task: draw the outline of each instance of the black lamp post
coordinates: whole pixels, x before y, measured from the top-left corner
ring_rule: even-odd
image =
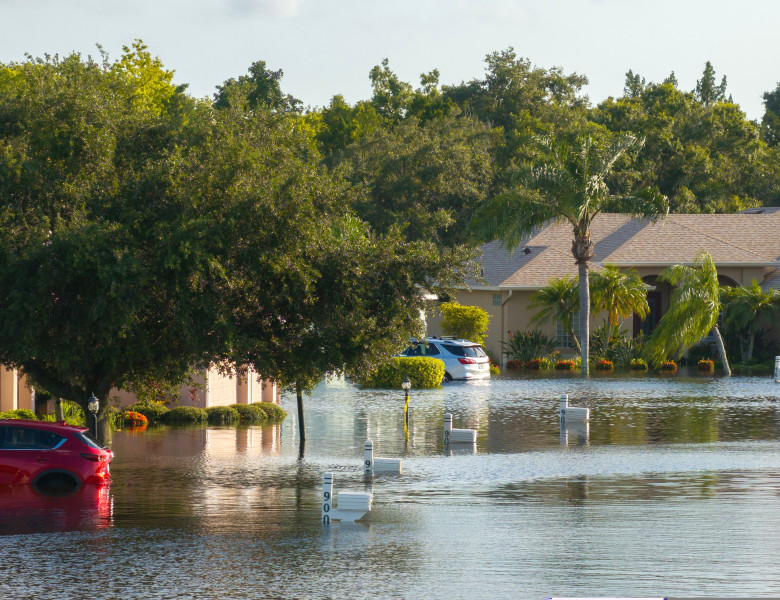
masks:
[[[401,385],[401,386],[405,393],[405,404],[404,409],[405,423],[405,427],[408,427],[408,412],[409,396],[409,392],[411,388],[411,382],[408,377],[405,377]]]
[[[94,433],[95,439],[98,439],[97,412],[98,413],[100,406],[99,399],[94,395],[94,391],[89,399],[87,407],[90,413],[92,414],[94,423]]]

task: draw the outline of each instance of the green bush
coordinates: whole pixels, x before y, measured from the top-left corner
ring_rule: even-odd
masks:
[[[534,329],[530,331],[517,331],[510,333],[508,342],[503,342],[504,348],[504,353],[510,360],[517,360],[524,365],[537,358],[543,358],[550,355],[555,348],[555,339],[543,333],[539,329]]]
[[[24,419],[37,420],[36,414],[32,411],[28,409],[14,409],[0,414],[0,419]]]
[[[178,406],[169,410],[162,415],[162,422],[169,424],[196,423],[204,423],[207,419],[207,415],[205,410],[199,408],[188,406]]]
[[[489,327],[489,314],[481,308],[474,306],[461,305],[456,302],[447,302],[440,305],[439,309],[442,315],[441,326],[445,335],[461,338],[483,345]]]
[[[267,415],[270,422],[280,422],[286,418],[287,414],[279,405],[267,402],[256,402],[251,404],[254,406],[259,406]]]
[[[648,364],[644,359],[640,358],[635,358],[631,360],[630,369],[636,371],[648,371]]]
[[[165,416],[169,411],[170,409],[161,403],[153,401],[139,401],[128,407],[125,410],[139,413],[145,416],[148,420],[150,424],[159,423],[165,421]]]
[[[414,389],[431,388],[439,387],[444,377],[445,370],[444,363],[440,360],[427,357],[394,357],[387,363],[379,368],[375,374],[362,382],[363,387],[391,389],[401,389],[401,384],[405,377],[409,378]]]
[[[571,371],[575,370],[576,366],[577,366],[574,360],[567,359],[563,359],[557,361],[554,366],[554,370],[565,371]]]
[[[240,420],[240,415],[238,411],[229,406],[214,406],[204,409],[207,415],[207,419],[210,424],[229,424]]]
[[[261,407],[256,404],[234,404],[230,406],[238,412],[242,423],[262,423],[268,420],[268,415]]]

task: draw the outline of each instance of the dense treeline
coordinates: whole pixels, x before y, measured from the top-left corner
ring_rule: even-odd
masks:
[[[620,194],[650,188],[668,197],[673,211],[725,212],[780,203],[780,87],[765,94],[766,113],[760,124],[747,119],[708,63],[694,91],[680,90],[673,74],[661,83],[650,83],[629,71],[623,96],[593,105],[583,92],[585,75],[537,67],[510,49],[487,56],[485,77],[455,85],[441,85],[437,70],[421,75],[419,88],[399,79],[386,60],[371,70],[372,96],[353,105],[337,94],[325,108],[309,109],[282,89],[282,72],[257,61],[244,74],[224,81],[212,99],[195,99],[139,40],[117,60],[48,57],[0,65],[0,341],[0,363],[21,367],[40,387],[84,405],[91,392],[104,400],[112,387],[182,379],[191,366],[217,362],[254,365],[256,371],[303,391],[329,373],[367,374],[417,331],[422,289],[444,289],[463,280],[474,245],[469,226],[475,210],[517,186],[530,166],[544,159],[540,137],[572,141],[584,135],[604,143],[630,133],[642,139],[610,171],[610,187]]]

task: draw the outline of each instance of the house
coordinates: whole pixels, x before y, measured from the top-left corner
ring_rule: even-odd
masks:
[[[773,288],[780,289],[780,207],[753,208],[736,214],[672,214],[654,223],[624,214],[606,213],[597,215],[590,228],[595,255],[590,264],[591,270],[597,270],[610,263],[624,270],[635,269],[646,283],[655,288],[647,292],[650,313],[643,322],[635,317],[624,320],[620,326],[636,335],[640,330],[648,334],[669,308],[670,285],[655,280],[663,269],[673,264],[692,264],[699,251],[706,250],[713,258],[722,284],[747,286],[755,278],[764,289]],[[484,245],[481,261],[482,281],[473,280],[453,298],[462,304],[480,306],[491,316],[486,348],[494,358],[500,357],[509,332],[526,329],[533,314],[528,308],[530,296],[554,278],[566,275],[577,276],[577,267],[571,254],[572,228],[569,223],[554,223],[537,230],[512,253],[507,252],[497,241]],[[573,353],[571,340],[559,323],[550,323],[540,328],[549,335],[554,335],[562,352]],[[428,318],[428,335],[441,335],[440,318],[435,314]],[[592,315],[591,331],[603,323],[607,315]],[[577,332],[579,325],[576,321],[574,327]]]
[[[202,408],[235,404],[249,404],[255,402],[268,402],[280,404],[281,394],[278,384],[271,381],[262,381],[252,369],[246,369],[238,374],[228,375],[219,372],[215,367],[197,373],[193,378],[194,386],[182,385],[178,401],[180,405]],[[26,377],[17,370],[0,367],[0,412],[18,409],[36,410],[35,395],[34,389],[28,384]],[[124,390],[111,390],[110,397],[113,405],[122,408],[137,402],[136,396]],[[46,408],[45,412],[53,413],[53,399]]]

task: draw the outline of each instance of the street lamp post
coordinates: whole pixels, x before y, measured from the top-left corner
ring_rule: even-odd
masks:
[[[408,427],[408,412],[409,396],[409,392],[411,388],[411,382],[408,377],[405,377],[401,385],[401,386],[405,393],[405,404],[404,409],[405,423],[405,427]]]
[[[89,398],[87,407],[90,413],[92,414],[94,423],[94,435],[96,439],[100,439],[98,437],[97,414],[100,408],[100,404],[98,399],[93,392],[90,398]]]

